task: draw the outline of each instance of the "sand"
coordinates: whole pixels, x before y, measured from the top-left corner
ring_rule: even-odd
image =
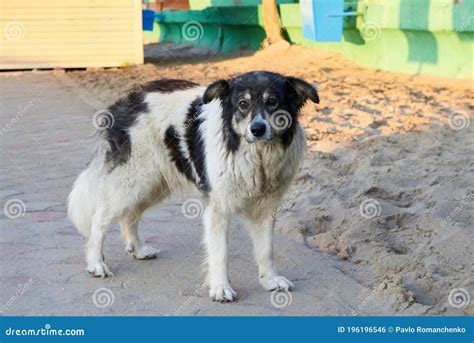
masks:
[[[308,152],[294,185],[289,192],[289,200],[277,221],[277,228],[290,239],[302,242],[308,248],[344,261],[340,270],[376,293],[390,296],[394,310],[402,314],[421,305],[425,314],[474,314],[474,305],[468,304],[456,309],[448,295],[463,290],[474,296],[473,262],[474,258],[473,238],[474,222],[474,130],[472,81],[439,79],[369,70],[359,67],[337,54],[307,49],[295,46],[276,52],[265,52],[236,56],[219,56],[199,50],[162,44],[149,47],[148,54],[154,63],[123,69],[94,70],[67,72],[70,79],[93,94],[105,104],[109,104],[134,85],[161,78],[183,78],[205,84],[253,70],[269,70],[300,77],[318,85],[321,104],[307,104],[300,117],[308,138]]]

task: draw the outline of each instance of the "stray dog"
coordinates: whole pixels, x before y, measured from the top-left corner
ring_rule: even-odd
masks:
[[[86,249],[87,270],[94,276],[101,277],[113,275],[104,262],[103,248],[104,234],[118,220],[127,251],[137,259],[155,258],[157,251],[141,242],[137,232],[139,220],[146,209],[160,202],[174,192],[199,191],[206,206],[203,216],[205,229],[204,240],[207,254],[209,295],[215,301],[233,301],[237,295],[229,283],[228,272],[227,232],[232,216],[240,214],[249,227],[253,241],[260,282],[266,290],[291,290],[294,286],[287,278],[278,275],[273,261],[272,240],[275,214],[297,171],[306,146],[305,134],[298,121],[299,112],[307,100],[318,103],[319,99],[315,88],[304,80],[264,71],[255,71],[227,80],[219,80],[206,87],[184,80],[158,80],[137,88],[108,108],[109,122],[99,128],[100,138],[95,154],[88,166],[78,177],[68,198],[68,216],[81,234],[88,238]]]

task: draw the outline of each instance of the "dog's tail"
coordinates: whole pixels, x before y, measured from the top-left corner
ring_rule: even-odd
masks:
[[[94,214],[97,203],[97,181],[96,176],[92,168],[90,166],[81,173],[75,182],[68,198],[68,216],[71,221],[76,227],[79,233],[85,237],[89,237],[91,228],[92,217]]]
[[[79,233],[86,237],[86,238],[90,236],[92,218],[96,211],[100,202],[99,203],[101,180],[103,179],[104,163],[103,163],[105,151],[104,143],[100,141],[96,148],[96,151],[92,160],[89,165],[78,177],[74,184],[71,192],[68,198],[68,216],[70,220],[76,227]]]

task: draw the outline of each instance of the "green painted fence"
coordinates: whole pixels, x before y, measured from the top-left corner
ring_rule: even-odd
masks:
[[[384,1],[345,1],[345,10],[359,12],[360,16],[345,19],[342,42],[332,43],[315,42],[302,37],[299,3],[280,3],[279,8],[283,26],[288,39],[293,43],[315,48],[341,52],[356,63],[372,68],[412,74],[424,74],[444,77],[473,78],[474,32],[474,0],[466,0],[462,3],[456,5],[453,0],[388,0]],[[237,0],[212,0],[212,7],[199,10],[166,12],[165,16],[157,21],[154,31],[147,38],[159,41],[172,41],[182,44],[194,44],[204,46],[216,51],[229,52],[244,49],[258,50],[264,37],[262,9],[260,5],[246,6],[236,6]],[[208,0],[194,0],[193,9],[197,6]],[[254,0],[241,0],[245,5]],[[218,2],[219,6],[214,6],[214,1]]]

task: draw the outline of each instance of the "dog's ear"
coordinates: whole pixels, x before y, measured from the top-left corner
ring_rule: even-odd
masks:
[[[217,98],[221,99],[222,100],[228,96],[229,92],[229,85],[228,81],[224,80],[220,80],[215,82],[208,86],[204,93],[203,97],[203,101],[205,105],[206,104]]]
[[[309,99],[315,103],[319,103],[319,97],[317,92],[316,87],[301,79],[293,77],[288,77],[286,78],[290,93],[294,93],[297,98],[297,103],[301,106]]]

